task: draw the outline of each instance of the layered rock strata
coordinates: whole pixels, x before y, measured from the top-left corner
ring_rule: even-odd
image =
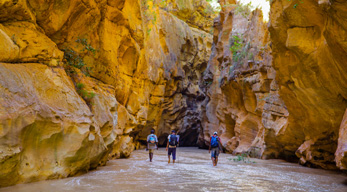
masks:
[[[43,2],[38,0],[20,1],[7,1],[0,2],[0,51],[4,53],[0,57],[0,187],[18,183],[72,176],[105,164],[109,158],[129,157],[131,151],[139,147],[138,141],[144,141],[150,129],[155,128],[159,135],[167,135],[171,129],[182,129],[181,134],[192,135],[191,129],[199,130],[195,102],[202,94],[197,85],[209,57],[212,36],[208,33],[212,24],[213,11],[205,1],[192,0],[184,4],[170,0],[169,9],[158,1],[117,0],[109,1],[84,0],[80,1],[57,1]],[[186,145],[196,144],[196,139],[187,139]]]
[[[201,140],[200,144],[203,145],[214,131],[219,132],[224,147],[227,152],[239,153],[248,152],[254,157],[275,158],[282,157],[285,152],[277,142],[277,136],[282,135],[281,131],[287,124],[288,112],[284,103],[279,97],[277,83],[275,79],[276,73],[271,64],[272,61],[269,37],[269,33],[260,10],[256,10],[248,15],[244,12],[237,12],[239,5],[232,2],[220,2],[223,8],[219,18],[215,20],[215,26],[214,39],[211,59],[205,72],[204,81],[201,86],[206,87],[208,97],[204,108],[203,123],[204,132],[200,136]]]
[[[213,131],[219,131],[226,151],[236,153],[246,153],[261,158],[281,158],[289,160],[298,161],[303,165],[328,169],[345,169],[345,123],[340,124],[346,107],[346,75],[342,72],[346,65],[346,14],[347,1],[294,1],[276,0],[271,2],[270,25],[266,26],[262,21],[259,10],[254,12],[248,17],[244,18],[239,16],[237,6],[234,1],[221,1],[222,10],[220,16],[215,22],[214,40],[211,59],[204,74],[204,80],[201,85],[202,89],[206,89],[208,96],[203,107],[203,131],[199,138],[201,146],[208,144],[208,138]]]
[[[277,79],[280,86],[280,95],[285,103],[290,114],[287,127],[284,134],[292,137],[281,142],[290,147],[290,151],[295,151],[297,156],[300,158],[300,163],[305,165],[330,169],[335,168],[335,163],[340,164],[341,159],[337,159],[339,162],[334,162],[334,155],[337,148],[337,143],[339,135],[339,129],[343,115],[347,105],[346,99],[347,87],[346,83],[347,74],[342,72],[346,70],[347,46],[346,42],[347,22],[347,1],[304,1],[300,3],[293,1],[282,1],[276,0],[271,3],[271,12],[270,17],[271,23],[270,27],[273,55],[273,65],[276,69]],[[340,134],[342,141],[344,136]]]

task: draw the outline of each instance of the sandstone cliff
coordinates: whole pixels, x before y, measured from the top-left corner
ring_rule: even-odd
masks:
[[[222,11],[213,24],[215,13],[204,0],[168,1],[152,0],[84,0],[80,1],[56,0],[47,1],[37,0],[5,0],[0,3],[0,105],[0,186],[76,175],[105,164],[108,159],[128,157],[134,148],[140,148],[150,130],[155,129],[161,145],[165,144],[167,136],[173,128],[181,134],[181,145],[207,147],[211,133],[218,131],[226,152],[237,154],[247,152],[252,156],[260,158],[280,158],[299,162],[304,165],[329,169],[347,169],[346,122],[346,78],[345,74],[347,49],[346,38],[347,1],[321,0],[317,1],[271,0],[270,24],[263,23],[261,10],[256,10],[251,13],[239,8],[234,0],[220,0]]]
[[[74,1],[7,0],[0,3],[0,53],[0,101],[0,186],[46,179],[62,178],[84,172],[106,163],[107,159],[112,158],[128,157],[133,149],[140,146],[137,141],[143,141],[151,128],[155,128],[160,135],[169,134],[170,129],[179,129],[186,125],[182,132],[189,135],[190,126],[196,130],[200,127],[195,125],[198,115],[191,117],[190,113],[196,113],[194,102],[202,94],[198,86],[200,75],[208,61],[211,45],[212,37],[209,33],[212,25],[213,10],[205,1],[191,0],[183,4],[178,1],[167,1],[168,5],[163,5],[161,1],[116,0],[102,1],[89,0]],[[186,144],[194,144],[194,140],[187,139]]]
[[[335,168],[334,155],[336,150],[340,124],[347,105],[346,100],[347,96],[346,85],[345,81],[347,77],[343,72],[346,68],[347,48],[346,44],[347,20],[347,1],[305,1],[299,4],[294,4],[297,2],[275,1],[271,5],[272,9],[270,31],[273,44],[273,64],[276,69],[278,81],[280,85],[280,94],[287,107],[290,114],[288,126],[285,130],[284,135],[293,135],[295,140],[282,141],[286,146],[290,145],[292,151],[296,150],[296,154],[300,159],[300,163],[303,164],[327,168]],[[338,166],[342,169],[346,169],[346,167]]]
[[[203,107],[203,133],[199,136],[202,146],[213,131],[219,131],[226,151],[236,153],[247,152],[254,156],[264,158],[280,158],[297,161],[304,165],[329,169],[335,169],[336,165],[341,169],[346,169],[345,144],[345,121],[341,125],[340,135],[339,128],[346,106],[346,90],[344,69],[346,65],[346,12],[347,6],[346,1],[300,1],[274,0],[271,4],[270,24],[268,28],[263,22],[259,11],[254,11],[249,17],[243,18],[237,13],[236,6],[230,6],[236,1],[221,1],[222,9],[220,16],[215,22],[214,38],[211,59],[204,74],[204,82],[200,85],[205,88],[208,96]]]
[[[211,59],[204,76],[204,81],[201,86],[206,87],[208,97],[206,100],[207,103],[204,107],[203,123],[204,131],[201,137],[201,141],[207,140],[213,131],[218,131],[226,151],[229,152],[240,153],[248,151],[255,157],[279,158],[284,152],[276,143],[275,135],[280,134],[280,130],[287,125],[288,112],[283,102],[279,97],[278,92],[278,86],[275,79],[276,73],[271,64],[272,61],[269,34],[266,25],[263,21],[262,11],[256,10],[251,13],[246,13],[248,11],[238,12],[240,6],[232,2],[220,2],[223,8],[219,18],[215,20],[215,26],[214,39]]]

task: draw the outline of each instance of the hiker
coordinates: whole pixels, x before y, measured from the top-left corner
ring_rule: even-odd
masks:
[[[156,135],[154,134],[155,130],[153,128],[151,131],[151,134],[147,136],[147,146],[146,150],[150,151],[149,152],[149,156],[150,162],[152,162],[154,149],[157,149],[158,151],[158,140]]]
[[[214,132],[213,136],[211,136],[210,140],[209,153],[211,153],[211,157],[213,165],[214,166],[216,166],[218,162],[218,158],[221,148],[221,141],[219,137],[217,136],[217,132]]]
[[[176,147],[178,146],[179,142],[179,138],[176,134],[175,130],[172,130],[171,133],[172,134],[168,136],[168,140],[167,144],[166,151],[168,151],[168,163],[170,163],[170,155],[172,154],[173,163],[175,163],[176,155]]]

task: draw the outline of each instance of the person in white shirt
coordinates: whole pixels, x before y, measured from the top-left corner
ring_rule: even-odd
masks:
[[[150,162],[152,162],[154,149],[157,149],[158,151],[158,140],[156,135],[154,134],[155,130],[153,128],[151,131],[151,134],[147,136],[147,146],[146,150],[150,151],[149,152],[149,156]]]

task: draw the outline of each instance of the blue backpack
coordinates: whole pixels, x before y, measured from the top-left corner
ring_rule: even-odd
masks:
[[[152,133],[149,139],[149,143],[155,143],[156,141],[155,137]]]
[[[177,136],[172,134],[171,136],[170,134],[169,145],[172,146],[177,146],[178,142],[177,144]]]
[[[212,136],[211,139],[211,143],[210,144],[212,148],[218,147],[219,145],[218,141],[218,137],[216,136],[217,137]]]

